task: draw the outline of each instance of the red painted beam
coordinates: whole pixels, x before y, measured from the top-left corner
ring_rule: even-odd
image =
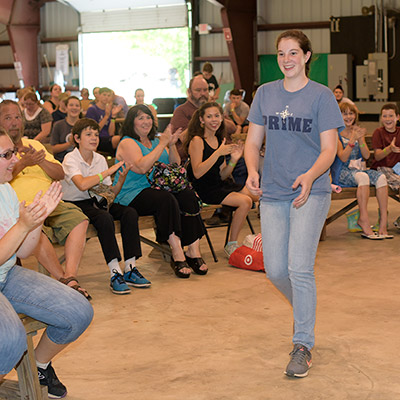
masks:
[[[245,101],[250,104],[252,99],[252,95],[257,79],[257,0],[217,0],[222,4],[226,6],[221,9],[221,14],[224,34],[227,45],[236,88],[245,90],[246,94]]]
[[[23,78],[25,86],[31,85],[38,87],[39,82],[38,59],[37,37],[40,30],[40,1],[24,0],[2,0],[0,3],[0,22],[6,25],[14,60],[21,62]]]

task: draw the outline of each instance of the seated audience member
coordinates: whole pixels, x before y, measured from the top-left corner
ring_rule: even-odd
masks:
[[[76,121],[78,121],[81,110],[80,100],[74,96],[70,96],[66,101],[66,107],[67,115],[65,119],[56,122],[53,126],[51,133],[50,143],[52,147],[52,152],[56,160],[62,162],[65,156],[68,152],[72,151],[74,147],[74,143],[71,132],[72,132],[72,128]]]
[[[242,99],[242,92],[238,89],[234,89],[230,91],[229,99],[229,103],[225,105],[224,117],[231,119],[236,126],[236,133],[247,132],[248,128],[248,124],[247,117],[249,113],[249,107]]]
[[[375,130],[372,137],[372,147],[373,145],[375,159],[371,167],[385,174],[389,187],[397,192],[400,187],[400,160],[400,129],[397,125],[400,117],[397,105],[392,103],[388,103],[383,106],[381,110],[381,121],[383,126]],[[396,227],[400,228],[400,216],[394,223]]]
[[[99,124],[100,130],[100,142],[98,148],[99,151],[112,155],[114,154],[120,140],[120,136],[116,135],[115,123],[115,119],[121,108],[114,107],[112,101],[112,92],[110,88],[102,87],[99,92],[99,97],[97,103],[92,106],[87,110],[86,117],[93,119]]]
[[[59,96],[62,92],[62,91],[61,87],[57,84],[53,84],[50,88],[50,98],[44,102],[43,107],[45,109],[51,114],[55,111],[56,111],[59,105]]]
[[[182,162],[184,164],[188,157],[183,143],[185,142],[187,133],[187,128],[194,113],[199,107],[208,101],[208,85],[202,74],[194,76],[190,81],[187,93],[188,97],[186,102],[175,109],[171,121],[173,131],[182,128],[182,133],[176,145]],[[236,131],[236,126],[230,121],[225,123],[228,135],[230,135]]]
[[[118,111],[117,116],[117,118],[125,118],[126,115],[129,109],[128,105],[127,105],[126,101],[122,96],[116,95],[114,91],[112,91],[112,100],[113,104]]]
[[[207,267],[200,254],[200,239],[204,233],[204,227],[199,214],[200,207],[194,191],[187,189],[174,194],[165,190],[152,189],[145,173],[152,171],[153,166],[156,161],[167,163],[180,163],[180,158],[175,145],[181,131],[179,130],[172,134],[170,126],[156,139],[156,130],[153,115],[146,105],[135,105],[129,111],[122,128],[122,138],[117,150],[117,160],[122,161],[131,166],[121,190],[117,196],[114,202],[135,208],[139,216],[146,215],[154,215],[157,227],[156,240],[160,243],[168,242],[172,250],[171,266],[178,278],[189,278],[191,267],[195,273],[202,275],[207,274]],[[185,256],[183,246],[188,246]],[[119,171],[116,176],[116,182],[119,178]],[[149,179],[153,179],[151,172]]]
[[[25,95],[23,100],[24,104],[23,116],[24,130],[24,136],[30,139],[34,139],[40,142],[44,143],[48,143],[51,130],[52,121],[52,117],[48,111],[41,106],[37,98],[35,93],[30,92]]]
[[[26,94],[30,92],[35,93],[35,90],[31,87],[24,87],[26,88],[19,89],[17,90],[16,95],[18,99],[18,104],[20,107],[21,111],[23,111],[25,107],[24,102],[24,98]]]
[[[89,194],[88,190],[100,183],[111,186],[111,176],[121,167],[118,181],[111,188],[115,195],[119,193],[128,172],[123,161],[117,163],[109,168],[106,159],[96,151],[99,140],[99,125],[93,120],[85,118],[78,121],[74,126],[72,132],[74,140],[77,146],[71,153],[67,154],[63,162],[63,166],[65,173],[65,178],[62,182],[63,190],[63,199],[73,203],[82,209],[96,229],[105,259],[110,270],[111,276],[110,288],[114,294],[130,294],[130,289],[128,285],[136,287],[148,287],[151,283],[141,275],[135,265],[137,260],[141,255],[140,239],[138,225],[138,216],[135,209],[114,203],[110,206],[108,210],[101,207],[96,199]],[[123,273],[120,267],[121,256],[115,234],[114,220],[119,220],[121,224],[121,234],[124,252],[125,265]]]
[[[81,103],[82,111],[83,115],[86,115],[86,112],[90,105],[91,101],[91,99],[89,99],[89,92],[87,88],[82,88],[80,94],[81,92]]]
[[[344,120],[345,128],[339,135],[338,140],[337,157],[332,168],[332,173],[333,183],[345,187],[357,187],[357,198],[360,216],[357,222],[363,232],[361,236],[368,239],[376,239],[393,238],[393,235],[388,235],[387,226],[388,191],[386,177],[381,173],[374,170],[364,169],[362,165],[362,160],[367,160],[370,156],[370,152],[366,143],[365,138],[366,130],[357,125],[358,115],[357,107],[349,103],[341,103],[339,106]],[[367,208],[370,188],[370,184],[376,185],[376,195],[380,210],[379,230],[377,235],[372,231]]]
[[[354,104],[349,98],[345,97],[344,96],[344,91],[342,86],[341,85],[337,85],[333,90],[333,92],[337,101],[339,105],[342,103],[348,103],[354,106]]]
[[[66,102],[70,95],[67,93],[61,93],[59,96],[59,105],[57,109],[52,113],[53,123],[53,124],[58,121],[65,119],[67,115]]]
[[[205,80],[206,80],[208,84],[209,96],[209,101],[217,101],[219,97],[220,92],[220,88],[218,82],[216,78],[213,74],[213,67],[211,63],[207,62],[203,65],[202,72],[203,76]]]
[[[89,107],[89,108],[94,105],[97,104],[98,100],[99,102],[100,88],[100,87],[94,87],[92,92],[94,96],[94,100],[91,101]]]
[[[72,204],[60,202],[55,209],[44,222],[43,230],[46,234],[42,233],[34,253],[39,262],[57,279],[78,291],[89,300],[91,297],[84,288],[80,287],[76,277],[79,265],[85,246],[88,223],[87,217],[83,214],[79,208]],[[61,165],[44,147],[39,141],[23,138],[23,128],[21,112],[17,104],[10,100],[5,100],[0,105],[0,126],[6,130],[18,151],[17,156],[19,160],[14,166],[11,184],[20,201],[25,201],[29,205],[33,200],[35,195],[39,190],[46,191],[53,181],[64,179],[64,172]],[[50,241],[55,238],[60,244],[65,246],[65,273],[60,265],[57,255]]]
[[[157,112],[155,108],[151,104],[147,104],[144,102],[145,94],[143,89],[139,88],[135,90],[135,95],[136,105],[141,104],[145,104],[151,111],[153,115],[156,125],[156,127],[158,127],[158,123]]]
[[[239,185],[228,179],[235,167],[237,162],[243,155],[243,145],[226,144],[225,133],[225,128],[222,107],[216,102],[207,102],[198,109],[194,114],[188,128],[188,137],[186,145],[190,157],[189,176],[192,176],[193,186],[203,202],[210,204],[221,204],[237,208],[233,216],[229,241],[225,247],[225,252],[229,257],[238,246],[237,240],[240,230],[253,203],[257,198],[251,194],[243,184]],[[226,154],[231,156],[229,163],[224,162]]]
[[[19,201],[14,191],[8,183],[12,178],[13,167],[18,161],[15,155],[14,144],[2,128],[0,131],[0,227],[0,313],[1,317],[0,330],[1,343],[0,348],[0,383],[5,375],[13,369],[27,349],[26,332],[17,313],[22,313],[43,322],[48,325],[35,349],[35,355],[40,384],[47,387],[49,398],[63,398],[68,390],[59,380],[50,361],[70,343],[76,340],[87,328],[93,318],[93,310],[90,304],[74,291],[44,275],[17,265],[17,258],[27,258],[37,245],[41,232],[41,224],[54,210],[61,198],[60,183],[53,183],[41,198],[41,191],[35,195],[31,204],[27,206]]]

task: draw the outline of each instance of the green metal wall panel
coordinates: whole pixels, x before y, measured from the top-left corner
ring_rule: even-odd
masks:
[[[283,74],[280,70],[276,60],[276,55],[259,55],[260,79],[260,84],[261,84],[283,78]],[[310,73],[309,75],[311,79],[324,85],[328,86],[328,53],[322,53],[320,54],[314,54],[311,64]]]

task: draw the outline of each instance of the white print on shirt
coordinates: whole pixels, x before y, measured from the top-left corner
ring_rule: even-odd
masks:
[[[289,113],[288,109],[289,107],[287,104],[285,110],[280,112],[276,112],[276,115],[280,115],[283,121],[289,116],[293,116],[293,113]]]

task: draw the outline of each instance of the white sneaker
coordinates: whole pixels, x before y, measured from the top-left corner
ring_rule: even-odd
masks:
[[[224,249],[225,252],[229,259],[230,256],[239,246],[236,241],[235,243],[227,244]]]

